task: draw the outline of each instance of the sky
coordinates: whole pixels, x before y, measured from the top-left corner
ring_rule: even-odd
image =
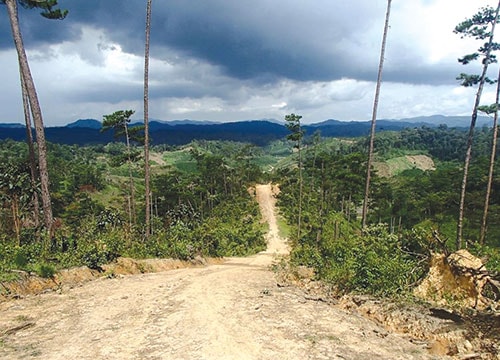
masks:
[[[303,123],[317,123],[328,119],[347,120],[371,120],[387,0],[153,0],[151,41],[149,118],[164,121],[186,119],[224,122],[257,119],[282,120],[287,113],[301,114]],[[134,119],[143,119],[143,79],[146,0],[59,0],[60,6],[70,12],[64,21],[44,19],[37,10],[19,9],[21,27],[46,126],[59,126],[81,119],[91,118],[102,120],[103,115],[124,109],[135,110]],[[378,113],[378,119],[400,119],[419,116],[471,114],[476,89],[461,87],[456,79],[459,73],[480,73],[480,62],[465,66],[458,63],[457,58],[475,51],[481,44],[453,33],[454,27],[486,5],[496,6],[496,1],[487,0],[393,0]],[[24,123],[17,61],[5,5],[0,5],[0,123]],[[485,88],[483,103],[494,103],[495,87]],[[491,76],[496,78],[497,66],[491,65]]]

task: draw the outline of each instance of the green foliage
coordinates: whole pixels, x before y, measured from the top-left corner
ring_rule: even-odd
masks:
[[[1,252],[0,261],[6,268],[29,271],[34,268],[36,264],[43,256],[43,250],[41,244],[37,243],[29,244],[23,244],[21,247],[13,243],[4,242],[0,248]]]
[[[481,41],[482,45],[478,51],[464,56],[458,60],[461,64],[466,65],[473,61],[477,60],[483,56],[482,64],[484,69],[491,63],[497,62],[496,56],[493,52],[500,49],[500,44],[493,42],[493,31],[495,26],[498,21],[498,13],[499,9],[488,6],[482,8],[469,19],[467,19],[456,26],[454,32],[464,37],[470,37]],[[483,76],[462,74],[456,79],[462,80],[462,85],[467,87],[479,84],[483,80],[491,84],[496,82]],[[482,41],[487,40],[486,43]]]
[[[479,84],[481,80],[481,76],[479,75],[474,74],[472,75],[464,73],[460,73],[460,75],[456,77],[456,80],[458,80],[461,82],[461,86],[467,87],[471,87]],[[491,84],[495,84],[497,80],[493,80],[487,77],[484,78],[485,83]],[[463,58],[458,60],[464,64],[468,64],[470,60],[468,61],[467,61]]]
[[[0,278],[5,278],[5,272],[6,272],[12,269],[36,273],[39,276],[45,278],[52,278],[56,272],[56,268],[54,264],[50,264],[48,261],[44,260],[43,249],[40,243],[26,244],[19,246],[4,241],[0,245]]]
[[[58,4],[58,0],[19,0],[19,2],[24,8],[31,9],[35,8],[43,10],[40,14],[44,17],[48,19],[62,20],[68,15],[68,10],[64,10],[57,8]]]
[[[16,267],[20,269],[26,268],[29,262],[29,260],[25,253],[23,251],[19,251],[14,255],[14,259],[13,260]]]
[[[90,247],[89,249],[84,252],[81,256],[81,263],[83,264],[91,269],[101,269],[101,265],[106,264],[107,260],[106,254],[105,254],[96,247]]]
[[[377,151],[377,159],[380,161],[403,155],[415,154],[414,151],[418,151],[418,154],[427,154],[435,160],[446,161],[463,161],[467,139],[467,134],[463,129],[455,128],[449,128],[444,124],[434,128],[423,126],[419,128],[409,128],[396,133],[385,132],[378,135],[375,141],[375,147]],[[489,156],[491,149],[490,145],[492,136],[490,128],[484,128],[475,133],[473,148],[474,148],[474,156]],[[362,140],[353,146],[357,151],[361,151],[366,145],[366,140]]]
[[[256,253],[266,247],[258,207],[247,191],[249,186],[270,176],[280,185],[279,205],[293,247],[292,262],[315,267],[317,276],[330,282],[342,292],[355,291],[391,295],[407,289],[425,270],[424,256],[431,249],[440,250],[431,233],[435,229],[442,240],[453,239],[456,228],[457,192],[466,133],[442,126],[435,128],[423,127],[381,134],[376,145],[378,158],[384,161],[410,154],[429,154],[436,162],[436,171],[406,170],[389,179],[373,176],[369,220],[376,224],[383,222],[389,226],[374,226],[362,233],[356,216],[363,196],[366,169],[366,139],[338,139],[304,138],[302,147],[303,197],[300,239],[296,227],[299,196],[297,161],[292,142],[284,139],[263,148],[226,141],[195,142],[186,148],[161,147],[157,149],[169,166],[153,166],[153,235],[146,241],[141,226],[128,226],[128,175],[127,166],[111,167],[112,159],[128,151],[123,143],[112,143],[104,146],[79,148],[75,146],[49,144],[49,161],[57,225],[54,239],[44,238],[30,222],[30,207],[28,201],[21,208],[20,247],[15,240],[10,196],[16,188],[2,187],[0,203],[0,272],[7,273],[10,268],[38,273],[42,263],[58,268],[84,264],[97,269],[120,256],[140,258],[155,257],[172,257],[188,260],[198,256],[238,256]],[[491,132],[485,127],[476,133],[473,162],[470,171],[467,221],[464,232],[471,243],[477,238],[480,219]],[[500,241],[500,177],[494,178],[487,242],[490,247],[479,253],[489,257],[491,267],[496,269]],[[27,177],[27,149],[25,144],[0,140],[0,167],[7,173]],[[133,164],[132,173],[138,200],[144,195],[139,164]],[[27,195],[30,184],[23,179],[20,193]],[[145,214],[138,210],[137,216],[139,225]],[[16,165],[16,171],[10,171],[6,164]],[[272,173],[263,177],[262,168]]]
[[[232,205],[226,204],[221,204],[213,211],[212,216],[199,227],[196,232],[204,248],[208,255],[217,256],[242,256],[256,253],[265,249],[265,243],[262,228],[259,222],[260,217],[257,205],[250,199],[239,198],[239,201]]]
[[[190,172],[177,171],[173,169],[161,169],[153,179],[154,233],[146,242],[141,226],[130,227],[128,222],[127,195],[129,190],[127,177],[114,175],[121,170],[109,166],[111,159],[128,151],[126,146],[116,142],[105,146],[79,148],[75,146],[48,144],[54,208],[57,219],[54,237],[50,239],[26,221],[21,224],[18,242],[13,237],[12,211],[6,195],[17,187],[11,185],[17,177],[9,178],[0,194],[0,256],[0,273],[15,269],[51,275],[45,266],[59,268],[84,265],[96,269],[120,256],[144,258],[149,257],[172,257],[188,260],[198,255],[209,256],[220,256],[252,254],[265,248],[265,243],[257,205],[246,189],[262,175],[254,160],[258,151],[252,145],[229,142],[207,142],[193,144],[193,151],[168,149],[180,155],[179,159],[192,165]],[[16,171],[2,171],[4,179],[9,174],[19,174],[25,181],[18,192],[24,196],[29,194],[30,183],[26,165],[27,151],[25,144],[9,141],[0,141],[0,158],[2,169],[13,164]],[[20,219],[28,219],[29,207],[21,207]],[[135,179],[135,189],[139,194],[144,191],[141,180]],[[136,216],[140,219],[145,215],[139,211]],[[132,176],[142,175],[133,171]]]
[[[352,143],[351,147],[340,147],[328,152],[322,151],[318,145],[312,145],[306,152],[303,169],[304,181],[304,206],[302,214],[303,231],[298,239],[295,230],[290,231],[293,248],[292,261],[296,264],[314,267],[318,277],[330,282],[341,292],[357,291],[383,295],[394,295],[408,290],[426,271],[426,258],[430,249],[442,250],[442,245],[435,243],[431,230],[436,230],[443,241],[453,237],[456,228],[457,190],[460,185],[460,170],[458,162],[439,163],[436,171],[406,170],[388,180],[373,176],[370,223],[385,222],[390,225],[373,225],[363,232],[359,228],[356,210],[360,205],[363,193],[363,182],[366,172],[365,158],[358,150],[362,141]],[[426,146],[432,143],[432,151],[440,152],[441,157],[457,158],[456,146],[465,138],[461,132],[443,127],[435,128],[407,129],[400,133],[384,134],[380,142],[383,156],[388,158],[392,154],[426,150]],[[281,190],[278,201],[281,211],[289,224],[296,224],[298,196],[297,185],[298,178],[297,169],[283,168],[278,172]],[[471,168],[471,180],[469,184],[471,191],[479,191],[484,188],[481,169],[488,165],[478,158]],[[472,231],[475,227],[479,206],[469,207],[467,228],[472,239],[474,235]],[[487,130],[479,133],[480,139],[486,139]],[[472,205],[479,196],[473,195]]]
[[[318,277],[326,281],[336,288],[340,293],[357,292],[386,296],[392,296],[403,293],[411,289],[411,285],[415,283],[425,272],[425,267],[419,262],[417,257],[409,253],[397,235],[389,233],[386,225],[381,224],[372,226],[365,229],[363,234],[358,234],[342,219],[334,216],[330,221],[335,220],[339,226],[344,228],[341,236],[326,235],[318,242],[301,239],[292,252],[292,260],[295,264],[309,266],[314,268]]]
[[[114,136],[119,137],[125,135],[125,132],[131,120],[130,117],[136,112],[132,110],[120,110],[111,114],[103,116],[103,120],[102,125],[101,132],[109,131],[110,129],[114,130]]]
[[[355,152],[343,155],[340,150],[335,152],[317,151],[308,151],[304,157],[303,182],[304,197],[303,206],[303,222],[305,230],[319,225],[309,225],[309,219],[320,218],[331,211],[342,211],[347,214],[354,213],[354,208],[359,204],[363,197],[364,185],[364,177],[366,173],[365,155]],[[279,169],[281,193],[278,198],[278,205],[290,224],[297,223],[297,208],[299,200],[299,187],[297,186],[299,179],[298,168],[289,169]]]
[[[485,266],[488,271],[498,274],[500,274],[500,249],[497,247],[486,246],[482,246],[476,243],[470,249],[472,253],[481,258],[485,260]]]
[[[188,173],[192,173],[196,172],[196,162],[193,158],[190,152],[188,151],[189,147],[184,148],[176,149],[162,153],[164,161],[171,167],[181,172]]]
[[[36,265],[36,271],[37,275],[43,278],[53,278],[56,272],[56,270],[54,266],[50,264],[43,263]]]
[[[61,239],[67,243],[67,251],[62,253],[61,261],[68,263],[74,262],[85,265],[92,269],[100,269],[101,265],[111,262],[124,253],[126,245],[126,240],[130,235],[127,228],[118,226],[119,220],[116,224],[117,219],[113,212],[108,210],[103,212],[97,217],[91,216],[86,218],[80,225],[80,232]]]
[[[470,37],[479,40],[483,40],[489,38],[491,35],[490,25],[496,21],[496,10],[490,6],[485,6],[487,7],[482,7],[479,11],[470,18],[465,20],[457,25],[454,30],[454,33],[460,34],[462,38],[466,37]]]
[[[301,121],[302,116],[298,115],[291,113],[293,114],[287,115],[285,117],[286,124],[284,125],[288,128],[287,129],[292,133],[287,136],[287,139],[297,144],[298,145],[295,146],[300,147],[300,143],[302,140],[304,136],[304,130],[302,129],[300,119]]]
[[[478,107],[478,111],[483,112],[488,115],[492,115],[496,113],[498,110],[498,104],[494,103],[494,104],[487,105],[483,105]]]

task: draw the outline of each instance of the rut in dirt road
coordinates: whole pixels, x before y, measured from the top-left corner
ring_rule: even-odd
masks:
[[[0,358],[6,359],[218,359],[430,359],[426,350],[401,337],[389,334],[383,329],[358,315],[345,312],[318,301],[308,301],[300,289],[292,287],[278,287],[273,273],[268,269],[276,255],[288,252],[285,241],[279,238],[275,215],[273,191],[271,185],[259,185],[255,191],[265,219],[269,222],[268,250],[252,257],[227,259],[223,264],[99,280],[84,284],[78,288],[64,290],[59,294],[53,293],[0,303]],[[16,325],[24,322],[30,325],[16,330]]]

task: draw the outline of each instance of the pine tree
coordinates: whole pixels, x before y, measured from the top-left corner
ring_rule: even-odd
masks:
[[[461,81],[462,86],[469,87],[477,85],[478,89],[476,93],[467,140],[466,150],[461,188],[457,226],[456,247],[458,249],[462,248],[463,227],[465,203],[466,189],[471,158],[474,133],[482,93],[485,83],[494,83],[487,76],[487,72],[489,64],[496,61],[496,57],[491,53],[499,49],[500,45],[494,42],[494,30],[499,18],[500,4],[500,0],[496,8],[488,7],[484,7],[470,19],[465,20],[456,26],[454,32],[461,35],[462,38],[469,37],[482,41],[487,40],[476,52],[467,55],[457,60],[465,65],[482,57],[482,71],[481,75],[461,73],[456,79]]]
[[[362,226],[365,227],[367,221],[368,205],[370,194],[371,170],[374,154],[374,144],[377,114],[380,91],[381,85],[384,60],[385,54],[386,42],[389,26],[390,13],[392,0],[388,0],[383,36],[381,48],[377,81],[372,115],[369,146],[368,153],[367,168],[365,188],[365,193],[362,211]]]
[[[151,19],[152,0],[147,0],[146,19],[145,44],[145,55],[144,78],[144,130],[145,136],[144,143],[145,177],[145,206],[146,238],[150,235],[151,230],[150,225],[151,225],[150,184],[149,148],[149,74],[149,59],[150,41]]]
[[[6,5],[12,32],[13,38],[18,56],[21,82],[25,89],[33,118],[36,134],[36,140],[38,147],[38,162],[41,187],[41,194],[43,211],[45,226],[51,235],[52,233],[53,217],[51,197],[49,188],[50,184],[48,172],[47,157],[47,151],[42,113],[36,89],[29,65],[19,25],[18,10],[18,2],[15,0],[1,0],[2,3]],[[41,15],[49,19],[64,19],[67,14],[66,10],[56,9],[57,4],[57,0],[19,0],[20,5],[29,9],[37,8],[42,10]]]

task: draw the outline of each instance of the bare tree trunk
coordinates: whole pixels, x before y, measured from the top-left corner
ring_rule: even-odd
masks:
[[[351,218],[351,210],[350,205],[352,202],[352,194],[349,194],[349,197],[347,207],[347,213],[346,213],[348,221],[350,222]]]
[[[31,184],[33,191],[32,205],[33,207],[33,218],[35,226],[38,228],[40,223],[39,217],[40,215],[40,210],[38,194],[37,187],[37,180],[36,157],[34,146],[33,138],[31,128],[32,128],[31,121],[30,109],[29,100],[26,87],[26,84],[22,75],[21,68],[20,70],[20,74],[24,115],[25,119],[26,131],[29,154],[30,174]]]
[[[487,220],[491,191],[494,171],[494,167],[497,144],[498,128],[498,106],[500,99],[500,67],[499,69],[497,87],[496,98],[495,102],[496,110],[494,114],[493,126],[492,145],[490,159],[488,178],[486,191],[485,198],[483,215],[480,234],[480,244],[484,245],[487,227]]]
[[[154,206],[152,194],[151,193],[149,197],[150,211],[150,216],[151,218],[154,214]],[[150,233],[153,234],[154,232],[153,222],[151,220],[150,225]]]
[[[300,240],[301,235],[302,217],[302,205],[303,199],[302,201],[303,193],[303,181],[302,162],[301,145],[299,142],[298,150],[298,155],[299,161],[298,159],[299,171],[299,196],[298,217],[298,225],[297,238],[299,242]],[[300,142],[301,140],[298,141]]]
[[[485,60],[483,63],[483,67],[473,109],[469,131],[468,135],[464,166],[459,205],[459,214],[457,224],[456,248],[461,249],[462,245],[463,225],[465,202],[466,188],[470,163],[471,159],[474,131],[478,114],[478,110],[485,81],[488,67],[490,61],[489,59],[491,52],[495,27],[498,20],[500,6],[500,2],[498,3],[495,15],[495,19],[492,23],[491,34],[488,44],[488,49],[485,55]]]
[[[36,132],[36,139],[38,146],[38,161],[40,177],[42,202],[45,225],[50,234],[52,232],[53,216],[49,185],[49,181],[47,161],[47,153],[44,129],[42,114],[34,82],[32,77],[19,26],[16,0],[5,0],[11,26],[12,33],[18,56],[19,64],[21,71],[21,75],[25,83],[30,105]]]
[[[131,150],[130,141],[127,124],[125,122],[124,127],[124,128],[126,139],[127,152],[128,160],[129,180],[130,198],[130,207],[131,211],[130,218],[132,219],[131,224],[136,224],[135,203],[135,187],[133,177],[132,167],[131,154]]]
[[[367,170],[365,189],[365,194],[362,212],[362,228],[366,227],[369,197],[370,190],[371,170],[374,154],[374,143],[376,124],[377,112],[380,93],[385,52],[387,35],[388,34],[391,4],[392,0],[388,0],[387,5],[387,9],[381,49],[380,56],[376,88],[373,108],[371,124],[369,147],[368,153]]]
[[[127,207],[129,218],[129,228],[133,227],[132,226],[132,213],[131,200],[130,196],[131,195],[127,196]]]
[[[11,203],[12,214],[15,232],[16,234],[17,245],[20,246],[21,244],[21,239],[20,235],[21,231],[21,223],[19,211],[19,197],[15,194],[12,198]]]
[[[150,189],[150,177],[149,154],[149,81],[149,59],[150,39],[151,17],[152,0],[147,0],[146,22],[145,43],[145,54],[144,77],[144,121],[145,141],[144,146],[145,168],[145,207],[146,237],[149,237],[151,229]]]

